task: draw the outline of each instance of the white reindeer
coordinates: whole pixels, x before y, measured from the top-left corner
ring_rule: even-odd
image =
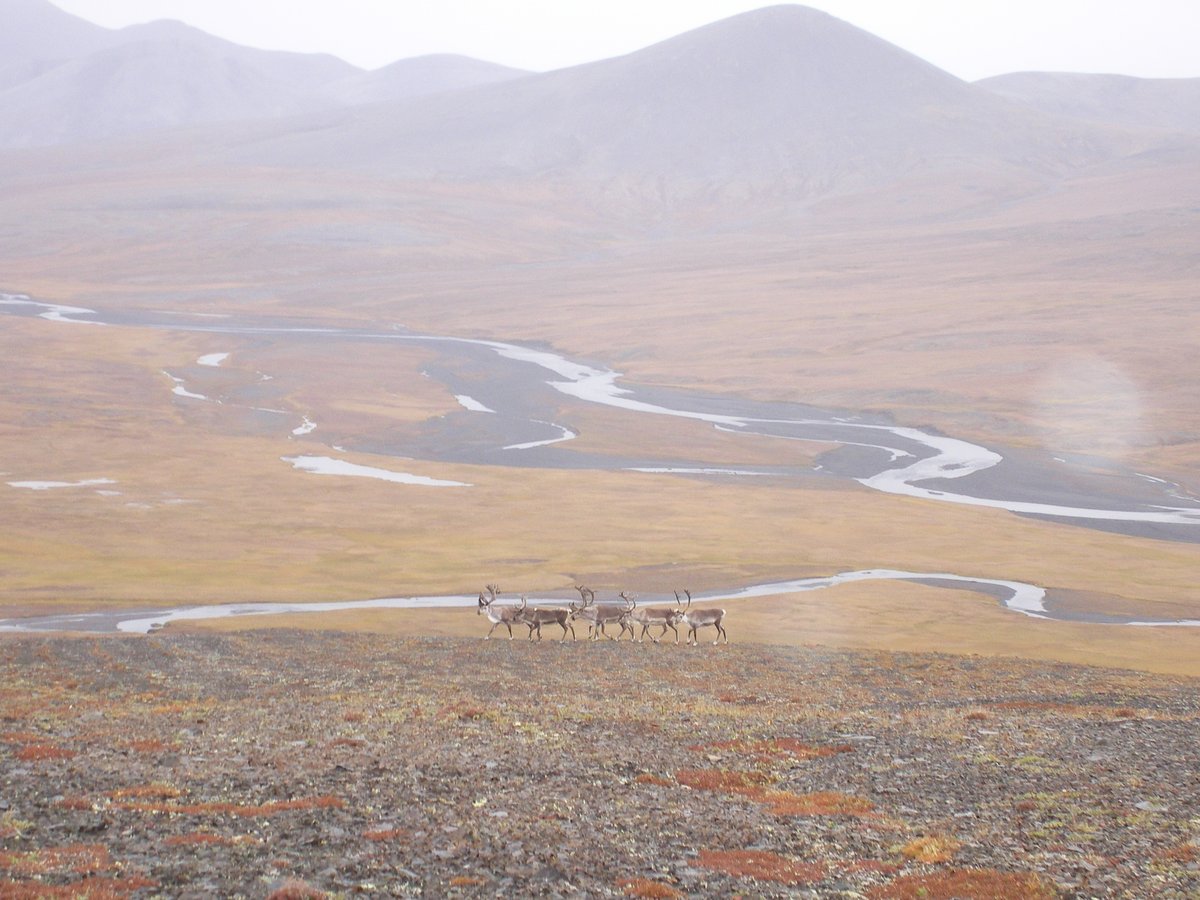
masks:
[[[513,638],[512,625],[520,622],[520,609],[514,606],[498,607],[494,606],[499,590],[495,584],[487,584],[486,589],[490,595],[490,599],[485,599],[483,592],[479,592],[477,614],[486,614],[492,626],[485,638],[489,640],[498,625],[504,625],[507,629],[511,641]]]

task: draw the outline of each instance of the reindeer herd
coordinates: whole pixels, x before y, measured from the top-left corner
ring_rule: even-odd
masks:
[[[545,606],[529,607],[526,595],[520,595],[520,605],[496,605],[500,588],[490,583],[478,597],[477,614],[487,616],[492,625],[484,640],[489,639],[499,626],[505,626],[511,641],[514,625],[527,625],[529,640],[542,639],[541,628],[546,625],[562,627],[562,641],[566,641],[568,634],[577,641],[574,623],[582,619],[589,627],[588,640],[598,640],[600,636],[620,641],[628,630],[631,640],[642,642],[651,628],[660,628],[657,636],[650,634],[651,641],[657,644],[670,628],[677,644],[679,639],[678,624],[688,628],[687,643],[698,645],[698,629],[713,626],[717,634],[714,645],[722,639],[729,643],[723,624],[725,609],[692,609],[691,590],[683,589],[688,602],[684,605],[679,591],[675,591],[675,607],[639,607],[635,596],[622,591],[619,596],[624,603],[608,602],[597,603],[594,590],[582,585],[575,585],[581,599],[566,606]],[[614,637],[605,630],[610,626],[619,626],[620,632]],[[635,638],[636,628],[640,624],[641,632]]]

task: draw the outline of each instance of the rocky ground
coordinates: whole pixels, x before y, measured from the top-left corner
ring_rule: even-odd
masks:
[[[327,633],[264,631],[218,636],[163,633],[144,638],[91,639],[23,637],[0,640],[0,897],[87,896],[251,897],[386,896],[786,896],[894,898],[1192,897],[1200,895],[1200,759],[1196,681],[1012,660],[745,645],[709,647],[437,639],[394,640]]]

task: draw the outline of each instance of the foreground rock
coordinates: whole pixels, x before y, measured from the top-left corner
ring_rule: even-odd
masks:
[[[1195,681],[1020,661],[747,646],[711,647],[420,640],[272,631],[225,637],[163,634],[137,639],[14,638],[0,644],[0,896],[214,896],[429,895],[637,896],[1000,897],[1191,897],[1200,890],[1200,768]]]

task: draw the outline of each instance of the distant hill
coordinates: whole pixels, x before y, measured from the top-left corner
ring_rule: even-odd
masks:
[[[375,72],[365,72],[331,55],[268,51],[237,45],[175,21],[159,21],[115,30],[103,28],[59,10],[46,0],[0,0],[0,148],[35,147],[98,140],[160,130],[239,120],[273,118],[341,106],[416,96],[517,77],[520,71],[464,57],[428,57],[402,61]]]
[[[1083,120],[1138,127],[1149,127],[1200,134],[1200,78],[1180,79],[1144,79],[1121,75],[1042,72],[1023,72],[1003,75],[981,80],[978,84],[1002,96],[1019,101],[1047,113]]]
[[[330,56],[272,52],[243,47],[171,21],[109,31],[60,15],[43,0],[0,0],[24,11],[16,19],[46,46],[67,46],[46,36],[66,28],[73,46],[93,49],[66,60],[15,59],[1,69],[0,149],[65,145],[65,165],[104,166],[139,154],[72,145],[142,135],[145,158],[254,166],[356,171],[403,178],[496,181],[540,179],[585,184],[608,200],[668,207],[681,200],[792,201],[904,186],[885,201],[902,210],[967,208],[1027,195],[1085,167],[1151,153],[1169,137],[1112,119],[1084,121],[952,76],[894,45],[822,12],[801,6],[776,6],[734,16],[621,57],[536,75],[461,57],[436,56],[405,60],[368,74]]]
[[[382,68],[367,72],[355,72],[322,87],[320,94],[340,104],[349,106],[404,99],[502,82],[530,74],[529,72],[463,56],[448,54],[436,54],[400,60]]]
[[[0,0],[0,58],[7,64],[17,61],[42,60],[58,60],[82,56],[111,45],[115,39],[115,32],[65,12],[45,0]]]
[[[180,36],[119,44],[60,64],[0,93],[0,138],[6,146],[33,146],[109,138],[166,128],[241,119],[257,119],[292,114],[320,107],[311,97],[312,85],[321,83],[320,72],[342,68],[331,58],[296,59],[288,55],[273,60],[263,51],[252,51],[202,36]]]
[[[259,129],[257,138],[231,146],[234,160],[256,164],[351,165],[418,177],[445,175],[470,178],[560,176],[640,181],[639,190],[742,192],[766,185],[773,192],[809,196],[891,179],[915,171],[1013,171],[1049,175],[1125,152],[1138,143],[1127,135],[1052,118],[960,80],[897,47],[826,14],[800,6],[779,6],[739,15],[618,58],[459,92],[452,104],[437,96],[355,111],[319,122],[287,121]]]

